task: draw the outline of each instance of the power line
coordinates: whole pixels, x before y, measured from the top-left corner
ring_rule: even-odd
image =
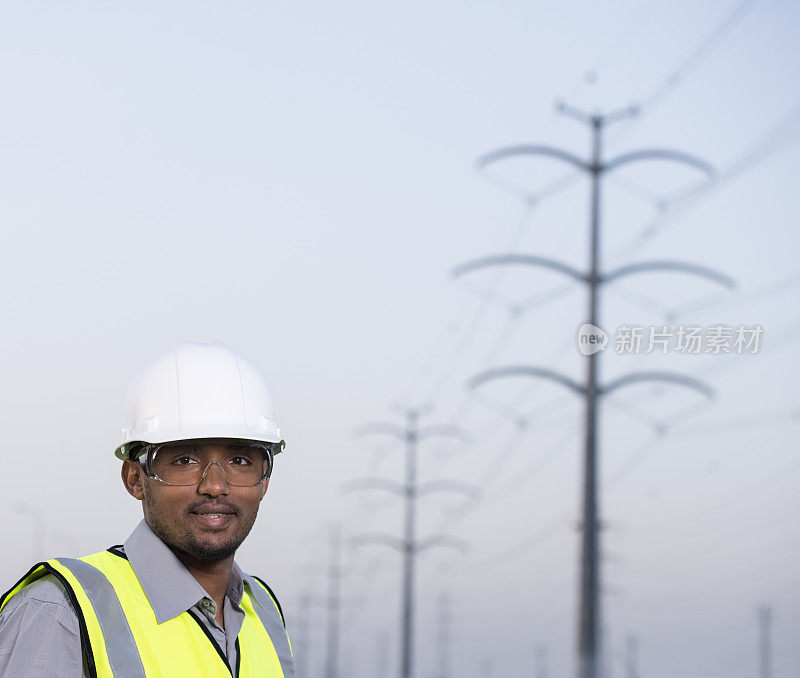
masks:
[[[729,306],[734,305],[738,308],[780,293],[800,285],[800,275],[795,273],[780,280],[770,282],[763,286],[744,295],[721,299],[715,295],[713,299],[706,297],[674,307],[670,308],[669,312],[672,317],[686,317],[712,309],[718,312]]]
[[[701,426],[675,431],[670,431],[670,435],[681,437],[712,434],[716,434],[723,431],[734,431],[744,429],[750,429],[763,426],[772,426],[783,423],[788,424],[800,424],[800,404],[793,407],[752,414],[743,414],[707,423]]]
[[[758,139],[721,170],[713,180],[693,184],[680,192],[658,201],[656,214],[632,241],[609,254],[609,261],[615,261],[623,257],[630,257],[669,225],[675,223],[676,217],[683,215],[713,193],[740,175],[756,167],[777,152],[786,150],[791,143],[800,139],[800,102],[796,102],[793,106],[763,132]]]
[[[556,195],[576,184],[580,179],[580,175],[574,172],[567,172],[541,186],[537,190],[530,191],[525,189],[484,167],[480,167],[483,176],[506,192],[520,200],[526,205],[531,207],[546,199]]]
[[[754,7],[758,4],[760,0],[740,0],[731,7],[724,15],[720,17],[703,39],[690,50],[667,74],[652,90],[641,97],[641,109],[645,114],[650,113],[672,91],[681,85],[691,73],[695,71],[712,52],[716,46],[737,24],[741,22]]]
[[[462,332],[455,350],[451,352],[445,367],[421,402],[435,401],[443,388],[455,371],[464,352],[471,343],[481,327],[491,305],[497,302],[498,298],[496,292],[503,276],[502,272],[496,272],[488,289],[482,292],[474,293],[482,300],[473,313],[472,317],[467,326],[466,330]],[[509,239],[509,249],[513,250],[517,247],[523,233],[533,213],[532,206],[526,206]]]
[[[480,505],[492,502],[502,495],[502,491],[487,492],[499,476],[508,461],[519,450],[519,446],[532,431],[533,417],[528,417],[523,421],[518,421],[509,438],[491,457],[487,462],[486,469],[476,484],[481,487],[484,493],[481,503],[473,502],[465,502],[454,510],[446,514],[438,526],[440,530],[445,529],[450,530],[460,523]],[[558,401],[563,406],[569,404],[569,397],[559,397],[544,405],[551,405]],[[572,422],[558,422],[560,426]]]
[[[574,427],[569,427],[556,442],[551,448],[535,456],[532,463],[518,472],[512,480],[503,487],[496,490],[496,495],[506,497],[525,486],[532,477],[537,474],[545,468],[562,454],[567,443],[572,441],[576,436],[577,432]]]
[[[720,373],[735,367],[750,366],[759,362],[765,358],[800,341],[800,317],[784,325],[776,331],[772,331],[764,347],[759,349],[758,353],[744,356],[736,353],[727,354],[698,371],[703,374]]]
[[[570,512],[563,512],[540,527],[526,538],[519,540],[512,546],[500,552],[481,561],[477,561],[463,567],[463,571],[467,574],[477,574],[485,572],[501,565],[506,565],[525,555],[535,546],[540,545],[555,536],[564,533],[566,528],[574,528],[574,521]]]

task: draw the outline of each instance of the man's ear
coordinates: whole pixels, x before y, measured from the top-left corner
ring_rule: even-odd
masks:
[[[124,460],[122,468],[121,475],[123,483],[127,491],[135,498],[141,501],[144,497],[144,491],[143,487],[144,479],[144,471],[139,463],[129,460]]]
[[[269,482],[269,478],[265,478],[260,485],[260,494],[259,501],[263,500],[264,497],[267,491],[268,486]]]

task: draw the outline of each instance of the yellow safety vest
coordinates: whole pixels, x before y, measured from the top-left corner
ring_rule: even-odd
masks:
[[[291,647],[285,631],[280,607],[266,584],[257,578],[253,589],[247,585],[240,605],[246,615],[236,641],[238,660],[234,674],[224,654],[198,616],[190,610],[160,624],[129,562],[121,552],[114,548],[79,559],[60,558],[38,563],[0,599],[0,612],[10,599],[30,583],[49,573],[63,585],[77,615],[85,663],[91,678],[174,678],[179,675],[206,678],[229,678],[234,675],[244,678],[295,678]]]

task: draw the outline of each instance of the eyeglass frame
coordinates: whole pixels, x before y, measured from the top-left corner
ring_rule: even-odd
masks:
[[[166,441],[159,443],[142,443],[140,447],[129,451],[129,459],[138,461],[146,476],[165,485],[176,487],[190,487],[194,484],[198,485],[204,481],[211,465],[217,464],[226,483],[235,487],[256,487],[270,478],[274,463],[274,456],[282,451],[285,446],[285,440],[275,443],[245,439],[221,438],[208,439],[204,438],[194,439]],[[187,485],[171,483],[160,478],[152,467],[153,461],[160,448],[166,445],[177,443],[210,442],[235,442],[248,443],[250,447],[257,447],[265,453],[267,464],[266,474],[257,482],[252,485],[235,485],[229,482],[225,470],[217,458],[209,462],[197,482]]]

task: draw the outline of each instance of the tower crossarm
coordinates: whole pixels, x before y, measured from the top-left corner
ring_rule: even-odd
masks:
[[[625,265],[600,277],[600,281],[605,283],[612,282],[622,277],[632,274],[653,271],[671,271],[687,273],[698,276],[719,284],[729,289],[735,288],[737,282],[728,275],[705,266],[691,263],[678,261],[658,260],[659,261],[639,262]]]
[[[598,388],[600,393],[607,394],[621,387],[636,383],[645,382],[663,382],[677,384],[695,390],[709,399],[715,398],[715,390],[703,382],[692,377],[671,372],[661,371],[643,371],[622,376]]]
[[[643,149],[623,154],[601,165],[604,172],[612,171],[624,165],[634,162],[656,160],[665,160],[680,163],[695,168],[710,177],[716,177],[717,171],[711,164],[699,157],[685,152],[668,149]]]
[[[582,396],[585,392],[585,388],[580,384],[569,377],[548,368],[524,365],[514,365],[495,368],[486,370],[476,375],[469,380],[467,384],[469,388],[476,388],[486,383],[497,379],[516,376],[525,376],[548,379],[561,384]]]
[[[545,145],[527,144],[520,144],[501,148],[481,156],[477,161],[477,166],[481,169],[495,162],[513,157],[533,155],[543,156],[555,158],[563,161],[583,171],[587,172],[591,170],[591,166],[586,161],[571,153],[555,147]]]
[[[453,277],[460,277],[465,274],[485,268],[508,265],[525,265],[543,267],[562,273],[580,282],[588,282],[588,275],[569,265],[554,259],[532,255],[508,253],[488,256],[466,262],[455,267],[452,271]]]

